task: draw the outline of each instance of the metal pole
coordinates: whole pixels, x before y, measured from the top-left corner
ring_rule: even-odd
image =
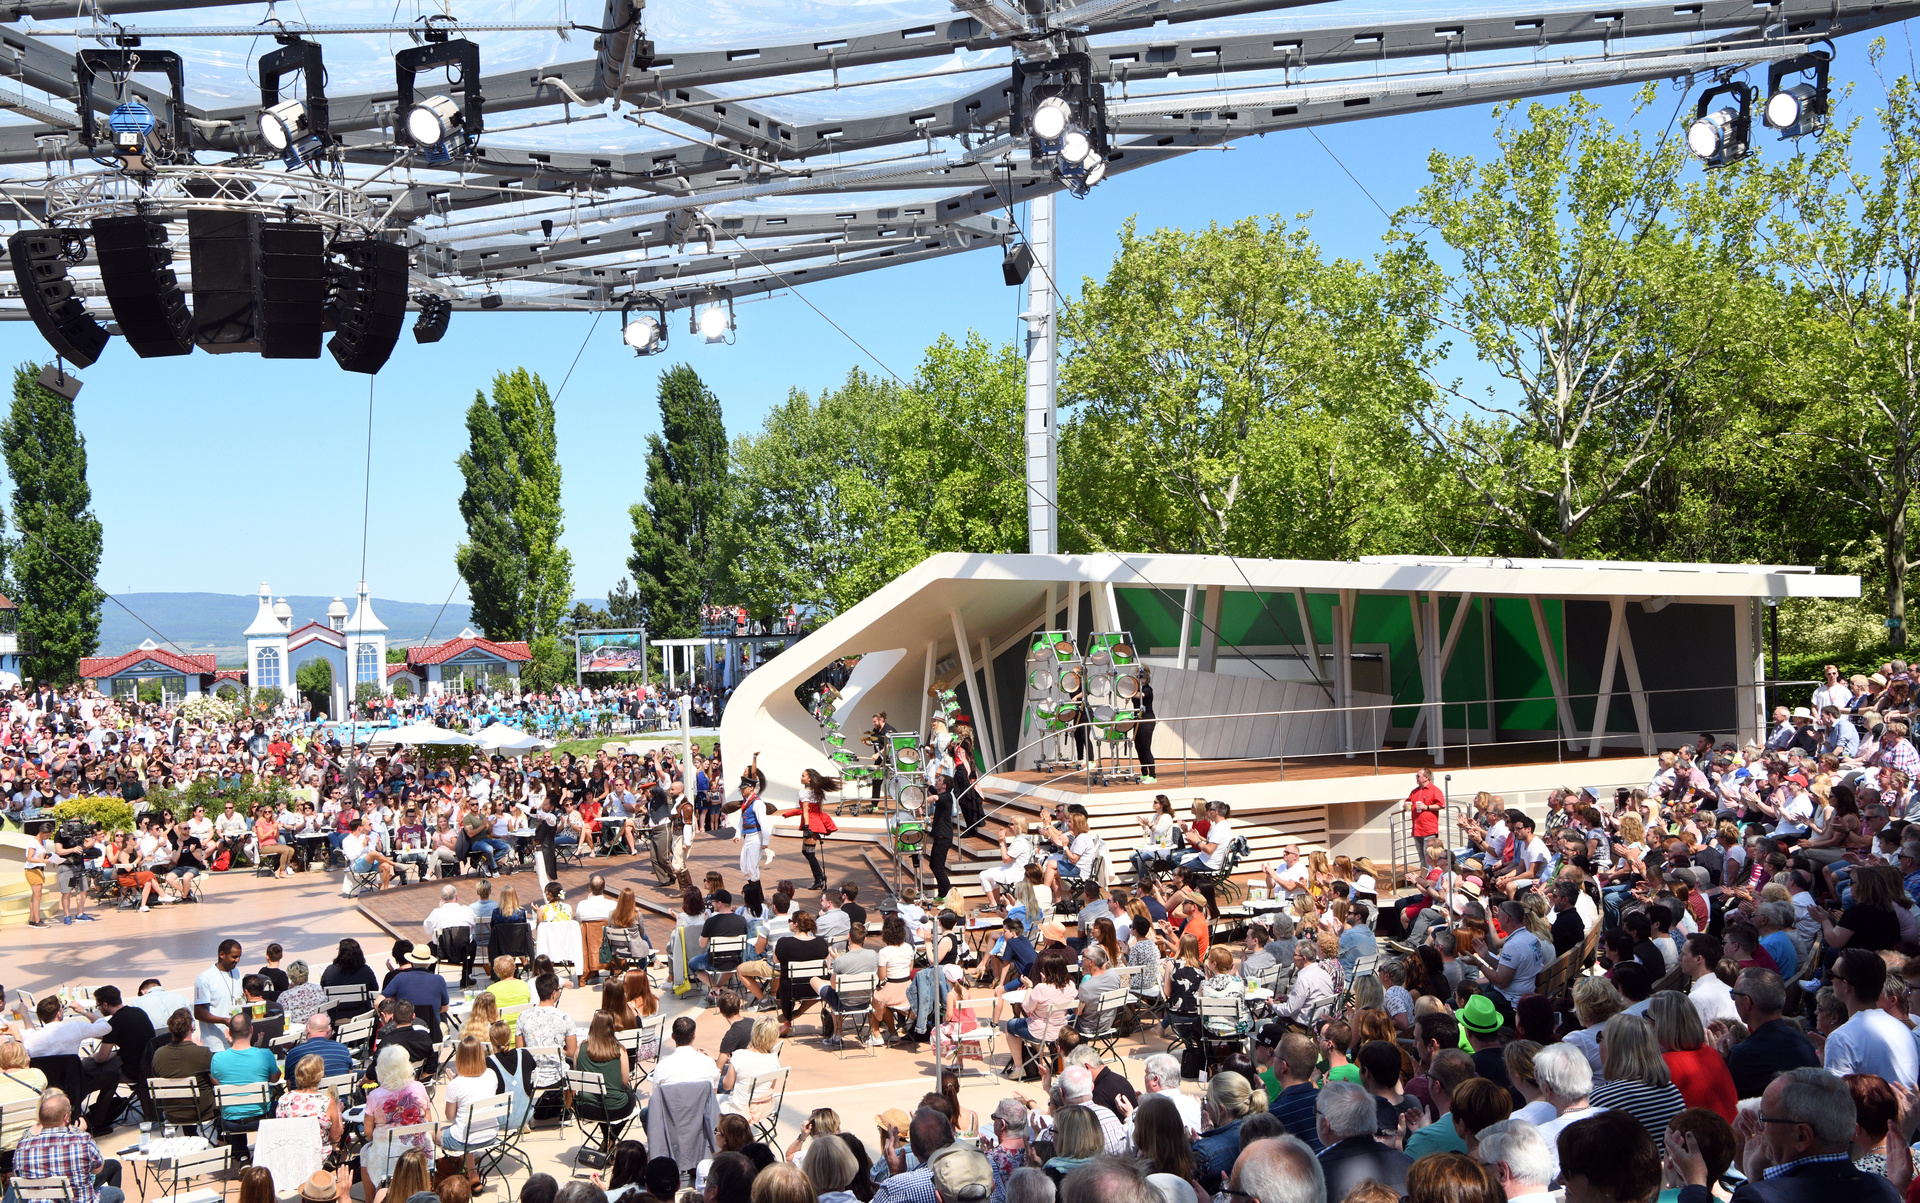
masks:
[[[1028,303],[1023,317],[1027,320],[1025,432],[1029,551],[1034,554],[1058,554],[1057,525],[1056,346],[1052,281],[1055,263],[1055,219],[1053,194],[1034,197],[1029,203],[1027,240],[1034,259],[1027,281]]]

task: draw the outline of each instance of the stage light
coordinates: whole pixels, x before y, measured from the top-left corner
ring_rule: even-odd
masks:
[[[447,141],[455,133],[459,120],[459,108],[451,98],[444,96],[433,96],[413,107],[406,115],[405,126],[408,138],[420,147],[431,149]]]
[[[1686,137],[1689,150],[1708,168],[1726,165],[1746,156],[1750,151],[1750,114],[1753,89],[1742,83],[1730,83],[1704,91],[1698,103],[1695,119],[1688,128]],[[1715,98],[1729,95],[1738,105],[1712,108]]]
[[[1070,105],[1059,96],[1043,98],[1035,107],[1029,128],[1033,136],[1050,145],[1057,144],[1065,133],[1073,115]]]
[[[1084,182],[1089,188],[1102,180],[1107,171],[1107,162],[1104,156],[1100,156],[1097,161],[1086,167]]]
[[[667,349],[668,343],[667,326],[663,309],[657,309],[653,315],[642,314],[638,316],[633,315],[634,303],[630,302],[623,308],[623,343],[635,350],[637,356],[646,356],[659,353]]]
[[[136,100],[119,105],[108,115],[108,127],[115,152],[129,170],[139,171],[146,170],[152,136],[156,123],[153,113],[146,105]]]
[[[440,341],[448,327],[452,310],[451,302],[445,298],[432,294],[424,294],[417,298],[420,312],[412,330],[417,343],[428,344]]]
[[[1762,112],[1765,125],[1780,131],[1782,140],[1820,132],[1826,125],[1829,113],[1828,77],[1831,56],[1830,52],[1815,52],[1776,62],[1768,68],[1768,99]],[[1788,75],[1810,73],[1813,80],[1786,87],[1781,86]]]
[[[256,121],[261,141],[270,149],[282,155],[288,169],[296,169],[325,149],[328,141],[328,103],[325,93],[325,71],[320,44],[281,34],[279,48],[263,56],[258,63],[262,105]],[[280,98],[284,77],[297,73],[304,75],[305,99]]]
[[[305,106],[297,100],[287,100],[261,111],[258,121],[261,137],[272,150],[284,151],[308,132]]]
[[[697,318],[691,319],[692,327],[691,332],[699,334],[709,344],[727,342],[735,327],[731,298],[727,297],[724,301],[716,300],[698,313]]]
[[[84,258],[84,244],[80,231],[28,230],[11,235],[7,243],[21,297],[30,319],[56,353],[82,368],[94,363],[112,335],[84,308],[67,275],[67,264]]]
[[[1092,154],[1091,143],[1085,131],[1075,126],[1069,126],[1061,140],[1060,156],[1064,163],[1078,165]]]
[[[103,139],[124,170],[138,174],[150,173],[155,166],[190,159],[191,136],[186,102],[184,61],[173,52],[142,47],[110,49],[83,49],[75,56],[74,75],[78,88],[79,142],[90,151],[96,151]],[[139,73],[163,73],[167,76],[171,107],[163,124],[148,103],[128,92],[132,76]],[[118,105],[108,114],[103,134],[96,110],[110,104]],[[112,100],[95,101],[96,84],[107,84]]]

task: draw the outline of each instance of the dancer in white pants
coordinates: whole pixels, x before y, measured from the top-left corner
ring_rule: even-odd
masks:
[[[744,881],[758,882],[761,878],[763,850],[767,848],[766,812],[760,802],[757,788],[747,784],[742,791],[742,802],[726,818],[727,825],[732,829],[734,842],[740,846],[740,871]]]

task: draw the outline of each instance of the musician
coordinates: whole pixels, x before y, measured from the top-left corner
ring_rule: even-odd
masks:
[[[876,801],[881,798],[888,761],[889,738],[896,730],[888,721],[886,712],[879,712],[872,716],[870,729],[861,736],[863,740],[875,753],[872,761],[879,769],[871,783],[871,797]]]
[[[1139,668],[1140,688],[1134,703],[1138,717],[1133,730],[1133,740],[1141,771],[1140,784],[1153,784],[1157,782],[1157,765],[1151,746],[1154,733],[1157,727],[1150,669],[1143,665]]]
[[[998,841],[1000,856],[1000,866],[983,871],[980,876],[982,891],[986,899],[986,909],[997,909],[1000,892],[1013,890],[1024,878],[1026,866],[1032,862],[1034,842],[1030,836],[1019,833],[1013,824],[1008,824],[1002,828]]]
[[[931,812],[929,816],[932,842],[930,863],[935,879],[937,891],[943,906],[951,890],[951,880],[946,861],[954,846],[955,836],[954,814],[955,800],[953,784],[949,774],[950,768],[935,768],[928,781],[928,805]]]

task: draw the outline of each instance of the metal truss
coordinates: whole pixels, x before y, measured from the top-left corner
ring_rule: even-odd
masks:
[[[1085,52],[1107,96],[1110,177],[1255,134],[1638,81],[1719,77],[1804,52],[1809,45],[1920,15],[1920,0],[1647,0],[1537,12],[1475,13],[1472,1],[1430,5],[1431,16],[1365,25],[1312,22],[1319,0],[954,0],[954,15],[910,28],[784,44],[681,51],[644,42],[644,0],[605,0],[591,58],[522,69],[491,68],[481,81],[489,127],[469,160],[428,164],[394,139],[394,91],[328,96],[334,146],[308,191],[359,190],[354,214],[374,213],[387,235],[410,246],[415,289],[465,309],[685,308],[1006,244],[1018,236],[1012,206],[1064,186],[1048,168],[1028,161],[1026,131],[1012,131],[1012,64]],[[0,0],[0,74],[22,90],[0,102],[17,120],[0,128],[0,211],[38,223],[72,212],[74,195],[135,198],[165,212],[165,196],[89,183],[101,169],[78,140],[73,55],[52,36],[114,44],[159,36],[191,61],[195,40],[161,17],[143,30],[137,17],[243,0],[80,0]],[[197,106],[187,98],[196,161],[215,171],[279,174],[256,140],[253,108]],[[580,151],[542,142],[542,130],[592,118],[631,151]],[[847,109],[846,119],[797,121],[780,116],[783,98],[831,94]],[[136,75],[118,97],[95,94],[97,110],[134,96],[169,121],[172,97]],[[911,79],[937,100],[891,110],[866,99]],[[1206,23],[1255,14],[1282,16],[1274,32],[1210,34]],[[90,261],[70,272],[80,296],[99,295]],[[286,24],[278,30],[322,42],[341,28]],[[0,294],[0,318],[23,318],[11,283]],[[250,30],[198,28],[198,39]],[[485,24],[470,33],[486,55]]]

